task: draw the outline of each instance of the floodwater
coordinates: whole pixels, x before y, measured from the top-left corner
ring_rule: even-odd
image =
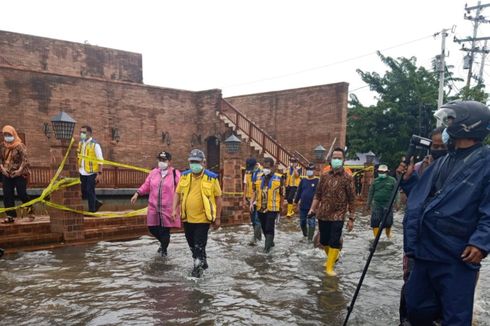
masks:
[[[280,325],[341,325],[368,254],[372,236],[366,217],[359,217],[354,232],[344,235],[344,250],[336,269],[339,277],[325,277],[323,269],[324,253],[301,240],[297,219],[280,221],[274,247],[270,254],[262,254],[262,247],[247,246],[251,231],[249,226],[230,227],[211,232],[208,244],[208,260],[210,267],[201,279],[190,278],[192,262],[183,234],[172,235],[168,258],[164,259],[157,255],[157,242],[146,235],[137,240],[122,242],[101,242],[91,245],[25,253],[7,256],[0,260],[0,325],[248,325],[257,324]],[[402,282],[402,255],[401,216],[397,215],[392,240],[382,237],[348,325],[397,325],[399,293]],[[481,272],[475,307],[476,325],[490,325],[490,264],[485,263]]]

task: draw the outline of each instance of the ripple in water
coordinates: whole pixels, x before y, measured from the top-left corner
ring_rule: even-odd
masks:
[[[209,268],[201,280],[190,277],[192,262],[183,233],[173,235],[167,260],[157,256],[157,242],[146,236],[134,241],[118,242],[101,242],[90,246],[68,247],[54,250],[25,253],[4,257],[0,262],[0,325],[81,325],[188,325],[241,325],[260,324],[283,325],[341,325],[369,252],[372,236],[367,217],[359,217],[354,233],[345,233],[343,254],[336,268],[339,278],[326,278],[323,271],[324,253],[303,242],[296,219],[282,219],[279,225],[273,251],[268,255],[262,253],[262,247],[251,247],[247,245],[252,232],[249,226],[230,227],[211,232],[208,244]],[[402,238],[399,214],[394,225],[392,240],[382,238],[355,306],[349,325],[397,325],[399,294],[402,283]],[[481,272],[475,305],[476,325],[488,325],[490,304],[488,297],[490,274],[486,261]]]

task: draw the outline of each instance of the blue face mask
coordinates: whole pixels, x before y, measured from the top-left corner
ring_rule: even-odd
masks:
[[[314,171],[312,170],[307,170],[306,173],[307,176],[313,176],[314,175]]]
[[[343,160],[341,159],[332,159],[331,161],[331,165],[333,169],[337,169],[341,168],[343,164]]]
[[[383,173],[379,173],[378,176],[378,177],[384,179],[382,178],[386,178],[387,174]]]
[[[450,137],[450,136],[447,131],[447,127],[442,133],[442,139],[443,143],[447,145],[449,143]]]
[[[189,165],[192,172],[196,174],[201,172],[203,170],[203,166],[201,164],[197,163],[190,163]]]

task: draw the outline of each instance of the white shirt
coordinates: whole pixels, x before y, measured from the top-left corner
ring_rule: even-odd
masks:
[[[96,158],[99,160],[103,160],[103,157],[101,148],[99,144],[97,142],[94,149],[95,150]],[[95,173],[90,173],[84,170],[85,163],[83,159],[82,160],[80,165],[79,172],[80,174],[86,176],[94,174]],[[85,151],[85,148],[86,144],[92,140],[92,137],[84,141],[82,141],[81,153],[82,155]],[[98,164],[102,165],[101,163]]]

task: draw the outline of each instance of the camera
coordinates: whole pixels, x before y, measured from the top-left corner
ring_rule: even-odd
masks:
[[[432,144],[432,140],[428,138],[426,138],[416,135],[412,135],[411,139],[410,140],[409,148],[405,157],[404,163],[408,165],[410,163],[410,159],[414,156],[417,150],[423,150],[428,151],[430,148]]]

